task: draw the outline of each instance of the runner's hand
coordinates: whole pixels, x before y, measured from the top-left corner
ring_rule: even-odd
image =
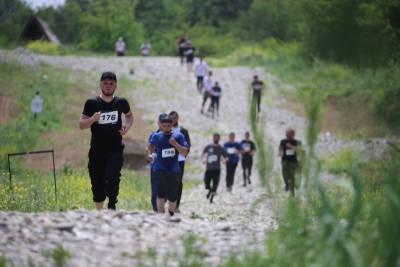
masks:
[[[127,133],[128,129],[124,124],[119,131],[121,135],[122,136],[123,136]]]
[[[94,122],[98,122],[100,119],[101,113],[99,112],[95,112],[93,116],[91,117],[93,121]]]
[[[172,136],[169,140],[169,143],[173,146],[175,147],[178,143],[177,142],[175,138],[173,137]]]
[[[148,163],[152,163],[154,160],[153,156],[151,154],[147,156],[147,161]]]

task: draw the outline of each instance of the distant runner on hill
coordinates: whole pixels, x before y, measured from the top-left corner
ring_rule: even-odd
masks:
[[[199,93],[201,93],[203,88],[203,82],[204,78],[207,74],[208,66],[206,62],[204,61],[204,57],[200,57],[199,61],[195,66],[195,74],[197,79],[197,83],[196,83]]]
[[[88,99],[85,103],[83,111],[79,121],[79,126],[81,130],[91,128],[91,137],[88,168],[92,186],[93,200],[98,210],[103,209],[104,201],[108,196],[108,209],[116,209],[117,198],[119,191],[119,186],[121,173],[120,173],[123,163],[123,152],[124,146],[122,143],[122,138],[128,131],[131,127],[134,119],[129,104],[125,98],[114,96],[115,91],[117,87],[117,79],[115,74],[111,72],[104,72],[101,76],[100,81],[101,95]],[[125,114],[125,122],[122,121],[122,114]]]
[[[181,35],[178,39],[176,44],[178,52],[178,54],[180,58],[181,65],[183,65],[185,58],[185,53],[186,39],[184,35],[185,34],[181,34]]]
[[[235,141],[235,133],[231,132],[229,135],[229,140],[223,144],[226,152],[228,156],[226,175],[226,183],[227,191],[231,193],[233,187],[235,174],[238,163],[240,159],[240,154],[242,150],[242,148],[241,144]]]
[[[140,52],[142,56],[148,56],[150,53],[151,46],[149,42],[145,41],[141,46],[140,48]]]
[[[253,79],[252,85],[253,93],[253,104],[256,104],[257,109],[257,113],[260,113],[261,109],[261,102],[262,94],[264,87],[264,83],[261,81],[259,79],[257,75],[255,75]]]
[[[216,132],[213,136],[213,142],[205,147],[203,151],[202,156],[203,161],[206,165],[206,169],[204,178],[205,188],[208,192],[207,195],[207,199],[210,199],[211,204],[215,195],[216,195],[220,179],[221,171],[221,162],[226,163],[227,161],[227,155],[224,148],[219,143],[220,139],[220,135]]]
[[[214,86],[212,87],[211,94],[211,103],[212,117],[214,118],[215,116],[219,117],[219,111],[220,99],[222,92],[222,90],[218,82],[215,82]]]
[[[285,191],[290,191],[293,196],[295,192],[296,180],[296,174],[298,173],[299,169],[298,156],[297,158],[299,148],[301,147],[301,142],[295,139],[295,130],[288,128],[286,131],[286,138],[281,141],[279,147],[279,154],[282,159],[282,175],[284,180],[285,186]]]
[[[203,99],[201,107],[201,112],[203,115],[204,111],[204,107],[206,104],[207,100],[211,97],[212,93],[213,82],[212,80],[213,72],[211,71],[209,71],[207,76],[204,78],[203,83],[204,87],[203,94]],[[209,110],[210,112],[210,107]],[[211,108],[211,105],[210,106]]]
[[[189,72],[192,71],[192,68],[195,55],[195,50],[196,50],[191,41],[189,40],[186,44],[185,48],[185,52],[187,67]]]
[[[124,42],[122,37],[119,37],[116,43],[115,44],[115,51],[117,56],[124,56],[125,54],[125,42]]]
[[[251,184],[251,179],[250,179],[252,171],[253,161],[253,157],[256,151],[256,147],[254,143],[250,138],[250,134],[251,133],[247,132],[245,134],[245,138],[241,141],[241,145],[243,150],[242,155],[242,159],[243,179],[243,186],[245,186],[248,184],[246,183]]]

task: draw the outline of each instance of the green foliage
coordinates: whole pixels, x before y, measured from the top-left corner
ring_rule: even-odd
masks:
[[[89,4],[88,9],[89,11],[81,18],[82,24],[80,45],[84,48],[88,48],[100,51],[110,50],[114,50],[114,44],[118,37],[123,37],[128,49],[136,51],[140,44],[140,41],[143,40],[143,33],[141,25],[135,21],[133,14],[134,2],[130,0],[125,0],[114,2],[107,1],[107,2],[97,0],[99,1],[93,1]]]
[[[325,160],[323,162],[324,167],[330,172],[337,175],[345,174],[349,171],[350,171],[352,166],[361,164],[361,159],[359,153],[355,152],[351,149],[350,148],[346,148],[333,155],[329,157]]]
[[[53,259],[55,267],[64,267],[66,263],[66,262],[71,256],[70,252],[65,249],[62,245],[56,245],[58,246],[51,251],[47,251],[43,253],[45,256],[50,257]]]
[[[206,253],[202,248],[204,242],[196,235],[192,233],[189,233],[182,237],[182,240],[184,249],[184,253],[183,257],[179,262],[179,267],[200,267],[205,266],[203,259],[206,254]]]
[[[19,38],[25,24],[29,18],[29,17],[33,15],[33,11],[29,8],[26,2],[18,0],[1,0],[0,3],[0,46],[8,47],[13,46],[19,42]]]
[[[67,95],[67,88],[72,85],[66,72],[60,72],[45,65],[41,65],[34,68],[13,63],[4,63],[0,65],[0,78],[3,82],[1,86],[2,92],[6,95],[13,95],[15,102],[12,106],[11,113],[15,115],[8,121],[0,126],[0,140],[5,140],[0,149],[0,170],[5,170],[7,167],[6,153],[30,150],[39,140],[40,135],[50,130],[58,128],[62,126],[61,113],[67,103],[63,101]],[[43,109],[35,121],[30,110],[30,103],[37,90],[44,99]]]
[[[42,54],[56,55],[60,53],[59,48],[57,45],[47,41],[37,40],[38,41],[33,41],[28,43],[26,47],[34,52]]]
[[[58,202],[55,201],[55,197],[53,177],[52,173],[33,171],[27,171],[22,169],[14,170],[12,191],[9,188],[8,173],[5,172],[0,175],[0,210],[16,210],[28,212],[68,210],[81,208],[93,210],[94,206],[92,198],[90,180],[86,170],[70,169],[67,171],[58,171],[56,175],[57,183]],[[145,210],[150,209],[149,197],[150,193],[150,189],[149,182],[145,174],[135,172],[123,169],[122,173],[118,207],[124,209],[141,209]]]

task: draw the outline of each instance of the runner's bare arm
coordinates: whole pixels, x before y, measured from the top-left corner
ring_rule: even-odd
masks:
[[[176,148],[181,155],[186,156],[188,154],[189,150],[188,148],[181,145],[177,142],[175,138],[171,137],[170,142],[170,144]]]
[[[120,131],[121,135],[125,135],[131,127],[134,121],[134,117],[132,112],[130,110],[129,112],[125,114],[125,123],[122,127]]]
[[[90,117],[83,114],[82,113],[79,122],[79,128],[82,130],[89,128],[95,122],[99,121],[100,117],[100,112],[95,112],[93,116]]]
[[[282,145],[280,145],[279,148],[279,156],[280,158],[283,154],[283,151],[284,149]]]
[[[154,147],[153,145],[149,143],[147,147],[148,154],[147,159],[148,162],[153,162],[154,158],[153,159]]]

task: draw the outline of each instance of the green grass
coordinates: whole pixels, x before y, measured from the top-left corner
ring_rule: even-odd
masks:
[[[58,171],[56,177],[58,198],[58,202],[55,201],[54,185],[52,173],[39,172],[17,171],[12,178],[13,182],[12,190],[9,189],[8,173],[4,173],[0,177],[0,210],[16,210],[28,212],[68,210],[81,208],[86,209],[93,209],[94,205],[92,199],[90,180],[86,170],[73,170],[69,169],[68,171]],[[150,210],[150,181],[146,173],[140,173],[124,169],[122,172],[119,197],[118,208],[123,209],[135,209]]]

